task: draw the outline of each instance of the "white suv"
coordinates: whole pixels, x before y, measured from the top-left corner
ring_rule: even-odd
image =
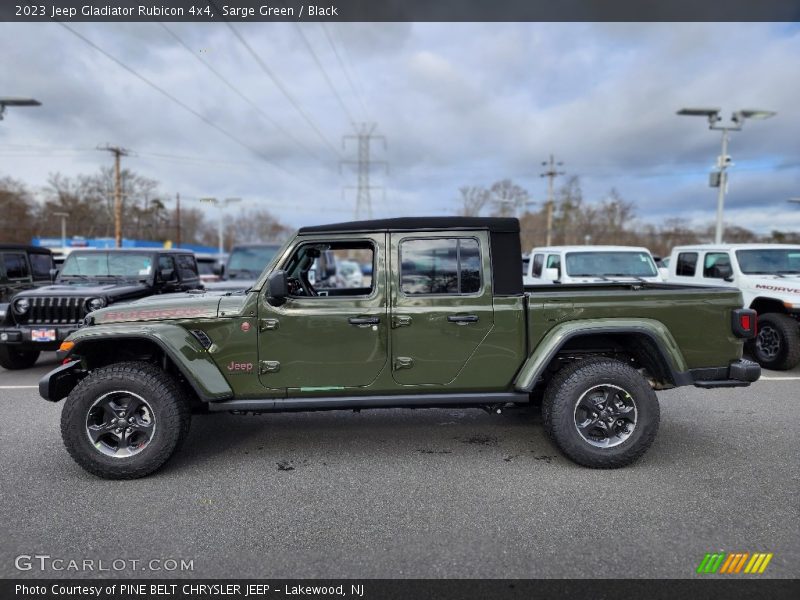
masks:
[[[668,282],[695,285],[714,285],[738,288],[743,293],[744,307],[755,309],[758,314],[758,334],[749,349],[762,367],[780,370],[788,370],[800,363],[800,257],[800,246],[775,244],[730,244],[726,245],[707,245],[674,247],[670,258]]]
[[[595,283],[609,281],[638,281],[663,282],[650,251],[643,247],[619,246],[584,245],[582,246],[555,246],[534,248],[531,253],[527,271],[523,282],[528,285],[559,283],[563,284],[576,283]]]

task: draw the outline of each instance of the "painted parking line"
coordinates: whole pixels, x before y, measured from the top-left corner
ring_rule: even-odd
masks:
[[[758,380],[777,381],[791,381],[800,380],[800,376],[775,376],[777,377],[769,376],[761,376]]]
[[[0,390],[6,390],[27,389],[38,389],[38,386],[34,385],[33,386],[29,385],[25,386],[25,385],[21,386],[0,386]]]

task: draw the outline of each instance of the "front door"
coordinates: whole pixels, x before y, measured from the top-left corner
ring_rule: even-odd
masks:
[[[392,306],[391,337],[393,377],[396,382],[405,385],[448,384],[454,380],[494,325],[492,282],[484,275],[491,272],[487,232],[441,232],[391,233],[391,292]]]
[[[273,306],[268,303],[263,292],[259,300],[259,371],[262,384],[271,389],[287,389],[289,396],[310,393],[323,393],[367,386],[377,378],[387,361],[388,350],[387,296],[385,286],[385,234],[354,236],[310,236],[301,238],[288,252],[278,268],[288,271],[291,295],[282,306]]]

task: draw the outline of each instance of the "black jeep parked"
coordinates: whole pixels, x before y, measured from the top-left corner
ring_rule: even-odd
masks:
[[[47,248],[14,244],[0,244],[0,311],[2,311],[3,304],[8,303],[11,297],[20,291],[43,285],[49,285],[52,281],[51,269],[54,265],[51,251]]]
[[[4,318],[0,322],[0,366],[9,369],[22,369],[32,367],[42,350],[56,350],[64,339],[79,327],[88,313],[111,304],[163,293],[179,292],[202,287],[194,255],[190,251],[151,249],[111,249],[107,250],[75,250],[66,259],[52,285],[23,291],[12,297],[4,312]]]

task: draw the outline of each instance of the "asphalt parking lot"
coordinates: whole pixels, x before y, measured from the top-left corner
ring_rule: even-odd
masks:
[[[66,454],[59,435],[60,405],[41,401],[34,386],[41,375],[57,363],[49,353],[29,372],[0,372],[0,517],[0,577],[180,576],[185,577],[599,577],[691,577],[706,551],[774,552],[765,577],[796,577],[800,572],[800,372],[768,372],[752,388],[708,391],[690,388],[661,392],[662,425],[654,446],[639,464],[621,470],[600,472],[579,467],[563,458],[544,436],[539,416],[529,408],[494,416],[478,410],[398,410],[245,416],[196,416],[185,447],[160,472],[146,479],[128,482],[102,481],[82,471]],[[163,560],[193,560],[192,572],[143,571],[140,563],[117,572],[16,570],[15,556],[38,554],[69,560]]]

